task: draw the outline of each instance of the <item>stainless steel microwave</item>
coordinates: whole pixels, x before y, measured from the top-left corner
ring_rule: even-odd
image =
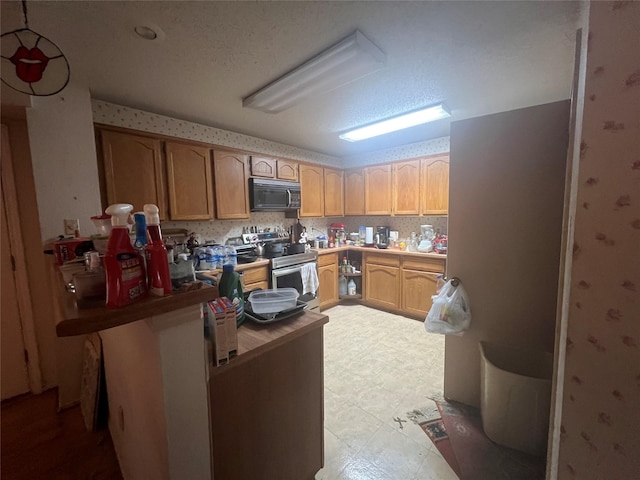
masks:
[[[249,178],[250,205],[251,211],[282,211],[300,208],[301,201],[300,184],[295,182],[272,180],[257,178]]]

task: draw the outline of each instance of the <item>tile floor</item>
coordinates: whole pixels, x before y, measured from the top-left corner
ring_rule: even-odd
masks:
[[[444,336],[427,334],[421,322],[358,305],[341,305],[325,311],[331,319],[325,327],[325,467],[317,473],[316,480],[445,480],[458,478],[420,427],[407,418],[407,412],[429,405],[429,397],[442,395]]]

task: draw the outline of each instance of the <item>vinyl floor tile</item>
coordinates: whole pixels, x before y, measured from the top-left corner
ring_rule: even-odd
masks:
[[[407,413],[426,404],[429,396],[442,396],[444,353],[444,337],[426,333],[421,322],[358,305],[340,305],[326,311],[331,321],[325,326],[325,466],[316,476],[316,480],[405,480],[456,479],[455,475],[420,427],[409,420]],[[404,420],[402,429],[394,418]]]

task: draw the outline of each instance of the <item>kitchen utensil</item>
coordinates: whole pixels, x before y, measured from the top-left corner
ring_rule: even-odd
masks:
[[[245,316],[250,320],[262,324],[267,324],[290,318],[301,314],[307,307],[308,304],[298,299],[296,304],[294,307],[281,311],[274,315],[270,314],[261,314],[253,312],[250,302],[245,303]]]
[[[263,242],[259,242],[255,244],[255,252],[257,256],[261,257],[265,256],[265,245]]]

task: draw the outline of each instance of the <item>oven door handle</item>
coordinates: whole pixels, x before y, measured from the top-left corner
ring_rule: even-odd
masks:
[[[298,265],[295,265],[295,266],[276,269],[272,269],[272,274],[277,277],[290,274],[301,271],[301,268],[302,264]],[[317,263],[315,262],[307,262],[309,263],[313,263],[316,267],[317,269]]]

